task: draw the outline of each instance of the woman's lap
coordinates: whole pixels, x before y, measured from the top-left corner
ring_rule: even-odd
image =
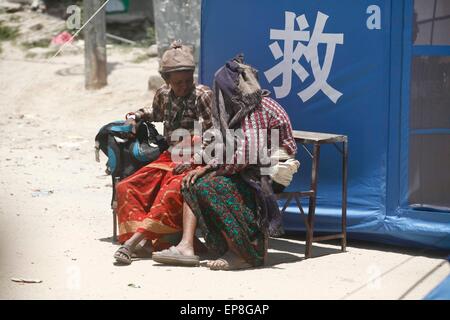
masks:
[[[265,251],[264,242],[264,235],[256,221],[256,204],[254,195],[252,189],[237,175],[228,177],[224,176],[206,176],[200,179],[188,190],[183,190],[183,195],[198,219],[199,226],[203,232],[208,246],[219,254],[224,254],[227,249],[227,245],[224,234],[231,240],[240,253],[242,257],[252,265],[257,266],[262,264]]]

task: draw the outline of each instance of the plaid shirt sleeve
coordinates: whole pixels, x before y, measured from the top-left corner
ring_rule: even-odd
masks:
[[[197,110],[198,114],[202,117],[202,130],[203,134],[212,127],[212,115],[211,111],[212,107],[213,92],[207,87],[200,84],[197,88],[198,99]],[[207,138],[207,139],[203,136],[201,148],[199,153],[193,155],[191,162],[197,164],[203,163],[202,154],[206,147],[213,141],[212,138]]]
[[[271,129],[279,129],[279,134],[280,146],[283,146],[290,155],[296,154],[297,150],[297,145],[293,136],[292,127],[289,117],[286,112],[275,100],[268,98],[264,98],[263,103],[269,105],[271,109],[275,111],[276,115],[270,119],[268,127]]]
[[[212,127],[212,118],[211,111],[212,105],[213,93],[209,88],[205,86],[201,86],[199,98],[198,109],[198,113],[202,118],[203,119],[202,126],[203,132],[207,130]]]
[[[153,100],[152,107],[145,107],[140,109],[136,112],[140,117],[142,119],[152,122],[163,122],[164,120],[164,113],[163,106],[165,103],[165,99],[164,91],[167,89],[163,88],[159,88],[156,92]]]

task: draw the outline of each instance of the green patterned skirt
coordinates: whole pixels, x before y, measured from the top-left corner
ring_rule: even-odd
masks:
[[[207,247],[222,256],[228,249],[224,234],[232,242],[246,261],[253,266],[260,266],[264,263],[264,259],[266,251],[265,236],[263,230],[257,225],[256,214],[256,202],[253,190],[244,181],[239,175],[225,176],[214,176],[206,175],[200,179],[188,189],[182,190],[184,199],[193,211],[197,218],[197,222],[199,227],[203,233]]]

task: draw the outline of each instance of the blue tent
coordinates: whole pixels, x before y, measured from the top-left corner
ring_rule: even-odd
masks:
[[[215,71],[236,54],[244,52],[246,62],[258,69],[260,82],[287,111],[296,130],[346,134],[349,138],[348,232],[350,237],[395,244],[444,249],[450,249],[450,0],[390,0],[302,0],[207,0],[202,3],[202,17],[200,82],[211,85]],[[340,229],[340,156],[333,147],[323,147],[321,153],[315,231],[330,232]],[[310,159],[300,148],[298,156],[304,173],[299,173],[289,189],[308,189]],[[304,230],[304,225],[295,206],[288,208],[284,221],[286,230]]]

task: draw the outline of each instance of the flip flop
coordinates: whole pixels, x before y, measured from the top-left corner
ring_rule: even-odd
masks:
[[[173,246],[168,249],[158,252],[153,253],[153,260],[156,262],[169,265],[180,266],[200,266],[200,261],[199,256],[193,255],[184,255],[175,247]]]
[[[131,254],[130,248],[128,246],[124,245],[120,247],[119,248],[116,252],[115,251],[114,257],[117,262],[128,265],[132,263]]]

